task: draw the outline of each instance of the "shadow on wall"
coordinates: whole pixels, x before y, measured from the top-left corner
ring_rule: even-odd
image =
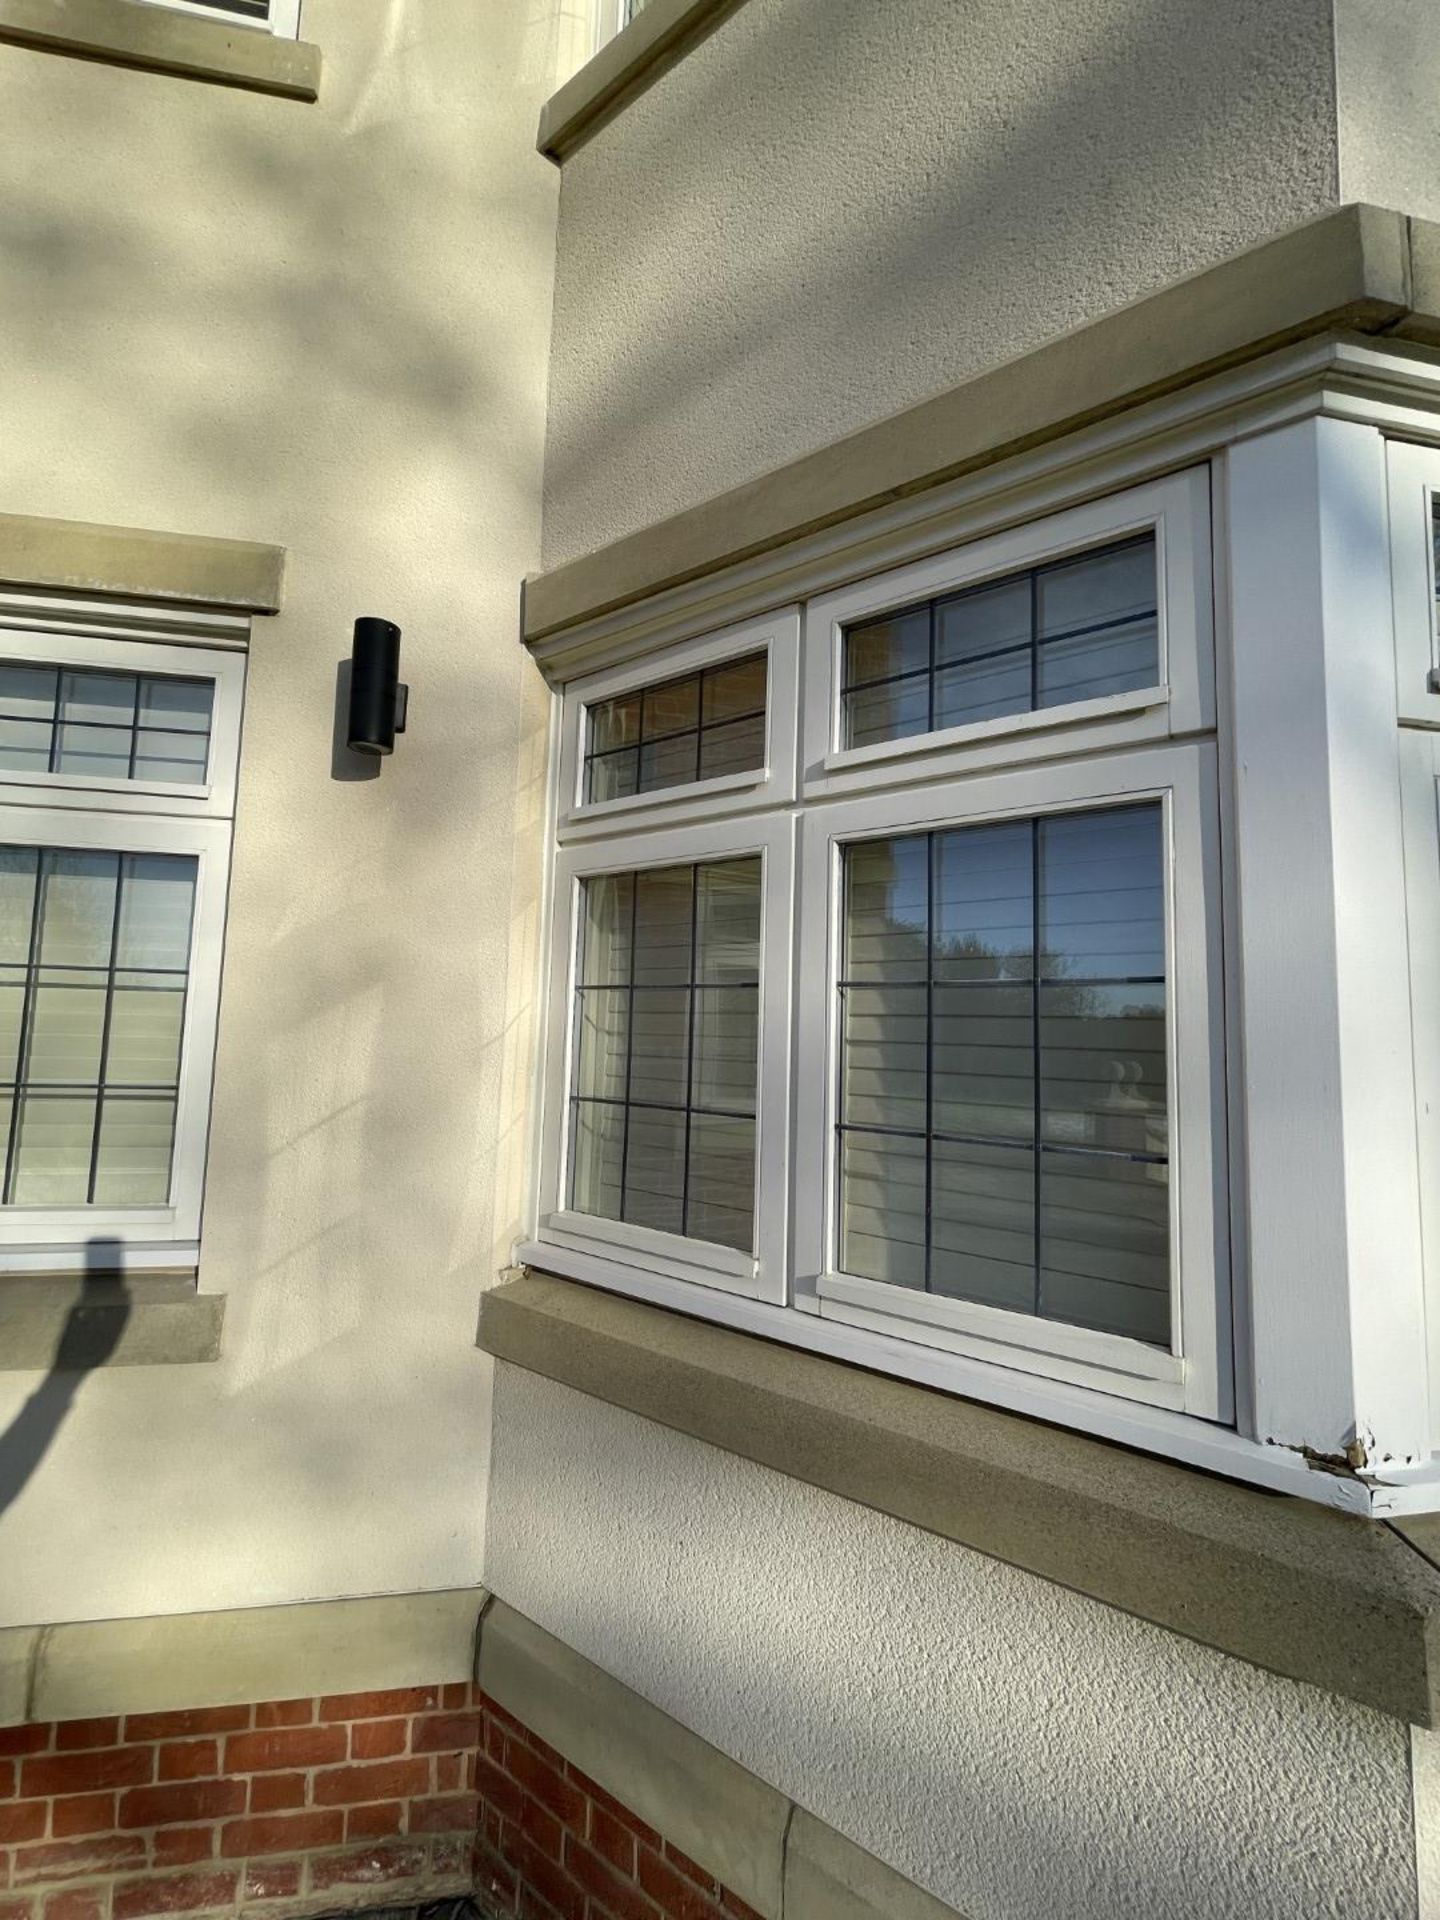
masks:
[[[45,1456],[72,1407],[87,1372],[105,1363],[115,1353],[131,1314],[131,1296],[120,1268],[120,1244],[112,1239],[96,1237],[88,1242],[81,1296],[69,1309],[48,1374],[0,1437],[0,1516],[13,1504]]]

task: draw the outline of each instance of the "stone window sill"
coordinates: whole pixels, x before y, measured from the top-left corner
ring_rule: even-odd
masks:
[[[740,4],[742,0],[648,0],[641,12],[590,59],[543,107],[536,142],[539,153],[559,164],[674,65]]]
[[[318,98],[321,52],[316,46],[197,14],[192,15],[135,0],[0,0],[0,41],[263,92],[305,101]]]
[[[55,1276],[0,1278],[0,1371],[84,1372],[103,1366],[206,1363],[219,1358],[226,1296],[197,1294],[191,1276]]]
[[[1424,1522],[1383,1523],[1339,1513],[1303,1499],[1272,1494],[892,1378],[537,1272],[528,1272],[483,1296],[478,1343],[492,1356],[1046,1578],[1260,1667],[1312,1684],[1423,1726],[1440,1725],[1440,1552]]]

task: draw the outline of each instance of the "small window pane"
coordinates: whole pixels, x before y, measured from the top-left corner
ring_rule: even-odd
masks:
[[[107,995],[102,973],[99,985],[37,985],[33,997],[26,1076],[32,1084],[54,1083],[72,1085],[98,1082]]]
[[[175,1100],[107,1096],[103,1103],[96,1162],[94,1200],[97,1205],[130,1206],[165,1204],[169,1193],[175,1113]]]
[[[725,1245],[746,1253],[751,1250],[754,1236],[755,1128],[753,1120],[699,1112],[692,1114],[687,1199],[687,1231],[692,1237]]]
[[[1158,598],[1155,537],[1149,535],[1023,572],[846,629],[844,644],[843,740],[853,748],[1153,686],[1159,679]]]
[[[928,673],[930,666],[930,617],[927,607],[858,624],[846,630],[844,646],[844,686],[852,688],[913,673]]]
[[[587,1099],[624,1100],[629,1056],[629,989],[623,988],[583,988],[578,996],[576,1045],[577,1049],[576,1075],[578,1092]]]
[[[841,1134],[841,1265],[846,1272],[895,1285],[924,1290],[926,1283],[926,1225],[927,1205],[926,1154],[924,1140],[847,1130]]]
[[[206,777],[208,742],[204,736],[181,731],[167,732],[141,727],[135,738],[133,776],[137,780],[202,785]]]
[[[109,964],[114,932],[115,892],[120,864],[119,856],[111,853],[70,851],[47,854],[41,896],[40,962],[44,967],[103,968]]]
[[[1163,1163],[1137,1163],[1119,1157],[1042,1153],[1042,1184],[1040,1311],[1044,1316],[1168,1346],[1170,1337],[1168,1167]]]
[[[57,695],[58,669],[51,667],[33,667],[11,662],[0,662],[0,716],[44,722],[48,728],[55,714]]]
[[[642,739],[652,741],[683,732],[694,734],[699,726],[700,686],[698,678],[688,678],[647,688],[642,695]]]
[[[937,665],[1000,655],[1020,648],[1028,655],[1031,637],[1031,589],[1029,577],[1025,575],[975,589],[937,605]]]
[[[755,1113],[758,1058],[761,861],[751,857],[592,878],[584,882],[572,1110],[570,1203],[576,1210],[743,1249],[753,1247]]]
[[[133,722],[138,694],[138,683],[132,675],[67,671],[61,675],[60,717],[63,722],[129,728]]]
[[[928,673],[846,691],[843,701],[846,723],[846,744],[854,748],[925,733],[931,730],[931,681]]]
[[[598,702],[586,709],[583,793],[588,804],[666,790],[726,774],[764,770],[768,659],[763,651],[677,679],[661,682],[619,699]]]
[[[618,1221],[621,1215],[626,1110],[623,1105],[601,1105],[577,1100],[573,1109],[571,1156],[572,1177],[571,1206],[578,1211]]]
[[[139,723],[142,728],[156,728],[208,735],[211,724],[213,701],[213,684],[209,682],[166,678],[145,678],[140,681]]]
[[[182,988],[159,985],[117,986],[112,999],[106,1075],[108,1085],[174,1086],[178,1081],[185,998]]]
[[[24,965],[29,960],[39,855],[34,849],[0,845],[0,966]]]
[[[16,1206],[55,1207],[83,1205],[87,1201],[96,1104],[95,1098],[31,1092],[21,1098],[12,1159],[10,1202]]]
[[[708,727],[741,718],[763,720],[767,701],[767,658],[762,654],[751,656],[737,663],[711,669],[703,676],[702,720]]]
[[[840,1122],[842,1260],[851,1273],[1168,1344],[1168,1083],[1163,814],[1157,803],[859,842],[845,849]]]
[[[0,715],[0,768],[29,773],[47,773],[50,769],[50,758],[54,729],[49,721],[10,718]]]
[[[640,736],[641,701],[639,694],[598,703],[589,710],[590,750],[593,754],[611,751],[638,743]]]
[[[58,773],[122,780],[129,777],[133,733],[128,729],[98,726],[63,724],[58,731],[54,771]]]
[[[936,1140],[932,1154],[931,1288],[934,1292],[1020,1312],[1032,1312],[1034,1303],[1035,1157],[1032,1148],[996,1147]]]
[[[655,1230],[679,1235],[685,1232],[684,1176],[686,1115],[633,1105],[628,1109],[623,1220]]]

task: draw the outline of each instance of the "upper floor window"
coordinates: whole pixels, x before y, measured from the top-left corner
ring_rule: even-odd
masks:
[[[21,1271],[84,1263],[87,1243],[103,1239],[127,1265],[187,1265],[196,1258],[244,669],[241,655],[192,647],[9,631],[0,636],[0,1267]]]
[[[592,0],[592,52],[596,52],[633,20],[644,8],[647,0]]]

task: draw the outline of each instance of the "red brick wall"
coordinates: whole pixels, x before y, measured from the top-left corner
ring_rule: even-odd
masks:
[[[762,1920],[759,1915],[490,1699],[480,1695],[482,1749],[475,1764],[480,1806],[475,1882],[480,1907],[517,1920]]]
[[[479,1729],[475,1697],[468,1683],[339,1696],[0,1728],[0,1920],[141,1920],[161,1914],[247,1915],[261,1920],[436,1898],[470,1889],[477,1802],[470,1786]]]

